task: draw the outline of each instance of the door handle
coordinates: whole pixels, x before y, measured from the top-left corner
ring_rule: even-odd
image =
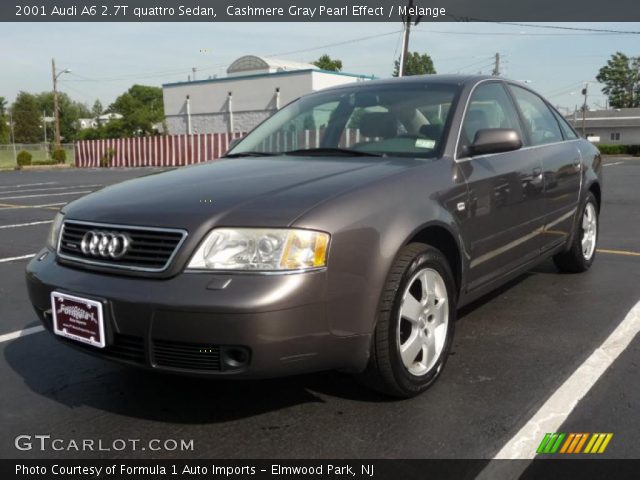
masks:
[[[532,175],[531,184],[537,186],[541,185],[543,181],[543,177],[542,168],[540,167],[535,167],[532,172]]]

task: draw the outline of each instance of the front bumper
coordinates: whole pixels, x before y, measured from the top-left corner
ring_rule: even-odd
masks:
[[[54,290],[97,300],[103,303],[107,344],[103,350],[57,337],[65,343],[89,353],[120,362],[152,369],[192,375],[238,377],[270,377],[333,369],[360,371],[365,367],[368,358],[370,335],[336,336],[330,331],[326,310],[326,271],[320,271],[285,275],[184,273],[168,279],[151,279],[104,274],[58,264],[54,254],[44,249],[27,265],[26,278],[30,300],[46,328],[52,331],[50,293]]]

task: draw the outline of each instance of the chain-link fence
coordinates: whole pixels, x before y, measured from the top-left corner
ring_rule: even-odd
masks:
[[[52,155],[52,145],[47,143],[40,143],[36,144],[8,144],[0,145],[0,168],[11,168],[17,166],[17,156],[22,151],[28,152],[31,156],[32,165],[45,164],[53,162]],[[66,157],[65,163],[70,164],[74,164],[74,144],[62,144],[61,147],[65,151]]]

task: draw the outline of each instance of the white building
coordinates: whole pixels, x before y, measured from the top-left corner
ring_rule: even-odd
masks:
[[[584,123],[585,136],[598,144],[640,145],[640,108],[622,108],[620,109],[614,109],[590,111],[586,112]],[[583,126],[582,113],[578,112],[569,119],[578,132],[582,132]]]
[[[372,77],[361,75],[321,70],[310,64],[247,55],[239,58],[227,68],[227,77],[167,84],[163,85],[164,110],[169,134],[202,133],[245,132],[251,129],[281,107],[301,96],[324,88],[372,79]]]
[[[92,118],[82,118],[78,119],[78,127],[82,130],[90,128],[96,128],[100,125],[107,123],[112,120],[117,119],[121,119],[124,117],[118,113],[108,113]]]

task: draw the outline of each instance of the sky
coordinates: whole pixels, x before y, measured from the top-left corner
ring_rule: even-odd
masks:
[[[51,58],[55,57],[58,70],[70,69],[71,73],[60,75],[60,90],[90,107],[98,98],[105,107],[135,83],[160,86],[164,83],[186,81],[195,66],[197,79],[225,75],[226,68],[235,58],[250,54],[307,62],[315,60],[323,53],[342,60],[344,72],[367,74],[383,78],[391,76],[394,61],[400,54],[401,24],[389,23],[73,23],[3,24],[0,33],[0,95],[12,102],[19,91],[36,92],[51,90]],[[490,23],[434,23],[424,22],[411,30],[410,50],[431,55],[438,73],[491,73],[494,54],[501,53],[503,77],[527,82],[564,111],[572,111],[583,102],[580,92],[585,82],[590,81],[588,102],[591,108],[603,108],[607,101],[595,79],[598,71],[613,53],[620,50],[630,56],[640,56],[640,35],[584,33],[572,30],[539,28],[543,25],[635,31],[640,31],[639,23],[543,23],[536,27]]]

